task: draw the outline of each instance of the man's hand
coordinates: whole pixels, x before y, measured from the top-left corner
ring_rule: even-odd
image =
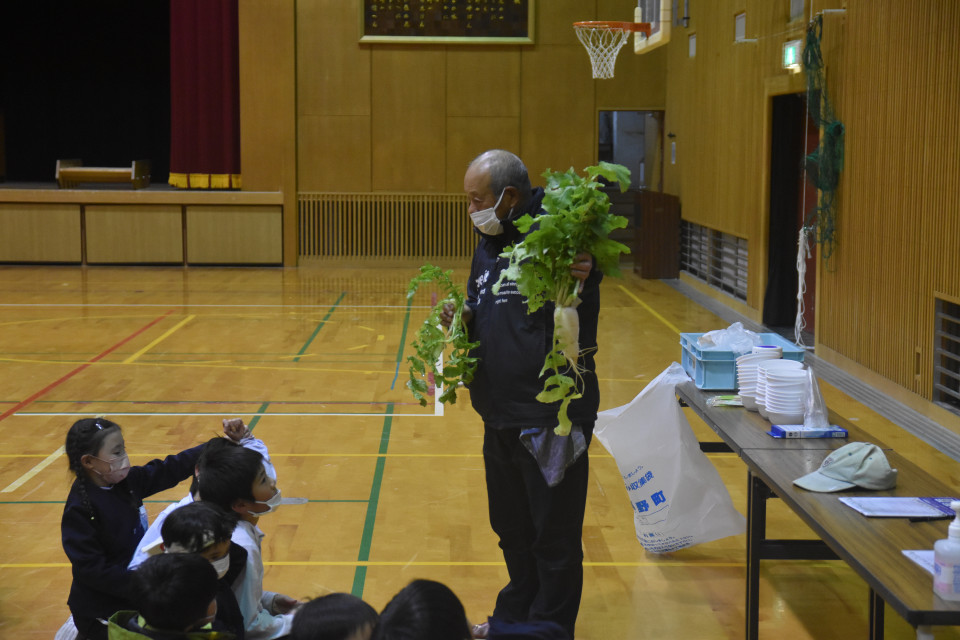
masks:
[[[449,328],[453,320],[455,312],[456,311],[453,303],[452,302],[445,303],[441,312],[440,319],[441,323],[445,328]],[[472,310],[470,307],[465,305],[462,310],[462,318],[464,323],[467,324],[472,320]]]
[[[593,266],[593,260],[592,255],[586,252],[582,252],[576,255],[573,263],[571,266],[571,275],[582,283],[589,276]]]
[[[231,440],[238,443],[245,437],[249,435],[250,431],[244,423],[242,419],[238,418],[232,419],[223,419],[223,430],[225,435]]]

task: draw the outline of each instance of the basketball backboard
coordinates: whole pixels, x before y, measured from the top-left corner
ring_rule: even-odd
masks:
[[[634,54],[643,54],[669,42],[672,17],[671,13],[670,0],[638,0],[638,5],[635,10],[635,22],[650,23],[650,34],[646,35],[638,32],[634,34]]]

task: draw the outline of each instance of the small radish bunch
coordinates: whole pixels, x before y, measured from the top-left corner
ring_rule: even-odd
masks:
[[[420,286],[431,283],[439,286],[442,291],[442,299],[435,304],[417,332],[411,344],[415,353],[408,357],[409,366],[409,378],[406,385],[422,406],[427,405],[431,379],[444,390],[438,399],[441,403],[452,404],[456,403],[456,393],[459,381],[468,384],[472,381],[477,365],[477,359],[469,356],[469,351],[480,344],[469,342],[467,328],[461,317],[466,295],[452,280],[452,270],[445,271],[433,265],[427,264],[420,267],[420,273],[411,280],[407,294],[408,300],[412,299]],[[449,328],[444,330],[440,320],[445,303],[451,303],[456,311]],[[451,348],[447,361],[441,365],[440,359],[447,347]]]

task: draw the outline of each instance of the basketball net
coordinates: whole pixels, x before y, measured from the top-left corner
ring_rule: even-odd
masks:
[[[581,23],[574,23],[574,29],[578,38],[588,51],[591,60],[593,79],[608,79],[614,77],[614,67],[618,53],[630,37],[632,30],[616,26],[616,23],[605,23],[601,25]]]

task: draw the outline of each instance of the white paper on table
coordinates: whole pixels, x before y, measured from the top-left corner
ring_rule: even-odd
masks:
[[[858,497],[839,497],[840,501],[864,515],[874,517],[942,518],[955,515],[949,507],[950,502],[956,498],[908,497],[860,496]]]
[[[902,553],[908,558],[932,575],[934,575],[934,565],[935,563],[933,550],[903,550]]]

